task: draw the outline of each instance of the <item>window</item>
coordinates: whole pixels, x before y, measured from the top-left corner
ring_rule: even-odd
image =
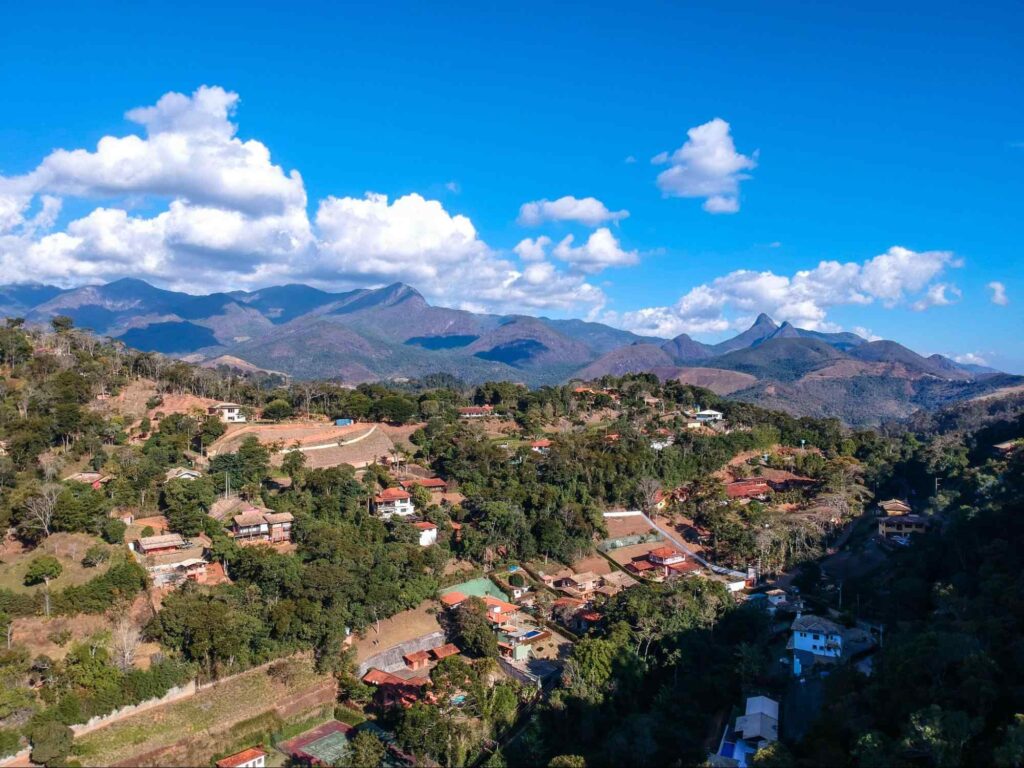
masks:
[[[814,640],[818,640],[820,639],[819,634],[813,634],[813,638]]]

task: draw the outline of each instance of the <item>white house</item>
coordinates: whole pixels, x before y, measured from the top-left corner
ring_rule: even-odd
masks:
[[[805,664],[821,661],[839,660],[842,656],[844,631],[841,626],[825,617],[810,615],[798,615],[791,627],[792,633],[787,648],[793,652],[793,673],[799,676]]]
[[[240,405],[228,402],[222,402],[211,406],[208,409],[209,415],[217,415],[224,423],[243,423],[247,421]]]
[[[424,521],[412,523],[419,532],[419,545],[422,547],[427,547],[436,543],[438,534],[438,528],[434,523]]]
[[[723,418],[723,413],[710,409],[703,409],[705,410],[698,411],[695,416],[696,421],[703,423],[706,422],[721,421]]]
[[[386,521],[393,516],[407,517],[415,514],[415,507],[410,493],[400,488],[385,488],[373,498],[374,511]]]
[[[720,741],[717,753],[709,756],[708,764],[744,768],[749,765],[757,751],[778,740],[779,708],[778,702],[765,696],[754,696],[747,699],[745,714],[738,716],[733,727],[727,723]]]

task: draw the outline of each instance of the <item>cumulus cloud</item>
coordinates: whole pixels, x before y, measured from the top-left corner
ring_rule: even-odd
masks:
[[[670,166],[658,175],[656,183],[666,197],[705,198],[703,209],[710,213],[736,213],[739,209],[739,184],[750,176],[744,172],[756,167],[756,155],[746,156],[736,151],[728,122],[718,117],[706,123],[687,130],[687,142],[671,153],[662,151],[651,160],[653,164]]]
[[[608,267],[635,265],[639,260],[639,254],[636,250],[625,251],[608,228],[603,227],[593,231],[583,245],[573,247],[574,235],[568,235],[553,249],[553,256],[580,271],[588,273],[597,273]]]
[[[991,303],[1001,306],[1005,306],[1009,304],[1009,300],[1007,295],[1005,286],[1002,282],[996,281],[991,281],[987,286],[991,292]]]
[[[330,196],[318,202],[314,221],[310,220],[303,177],[272,162],[269,148],[257,140],[241,140],[233,118],[240,102],[239,95],[216,86],[202,86],[190,95],[169,92],[152,105],[130,110],[126,115],[145,135],[104,136],[93,149],[54,150],[27,174],[0,178],[0,272],[10,281],[45,280],[67,286],[133,275],[179,289],[204,291],[264,285],[285,280],[301,280],[338,288],[400,280],[410,282],[437,302],[455,304],[468,295],[487,308],[603,306],[605,296],[577,271],[563,272],[544,260],[544,252],[552,241],[538,237],[536,263],[522,269],[483,242],[469,218],[447,211],[441,203],[413,193],[393,200],[371,192],[362,197]],[[99,201],[92,211],[57,228],[63,197]]]
[[[988,365],[986,358],[977,353],[971,352],[953,356],[954,361],[961,364],[974,365],[979,365],[984,366]]]
[[[629,216],[628,210],[611,211],[599,200],[593,197],[579,198],[571,196],[564,196],[554,201],[544,199],[525,203],[521,206],[517,222],[524,226],[537,226],[549,221],[573,221],[593,227],[609,221],[617,222]]]
[[[954,303],[960,299],[961,295],[961,291],[955,286],[944,283],[936,283],[928,288],[924,295],[911,306],[916,311],[923,311],[932,307],[941,306],[946,306]]]
[[[513,249],[516,254],[522,260],[528,262],[540,261],[546,258],[548,249],[552,242],[551,238],[544,236],[540,236],[534,239],[530,238],[525,238],[518,243]]]
[[[788,320],[799,327],[827,331],[837,330],[838,326],[827,319],[828,310],[834,306],[882,304],[890,308],[909,301],[915,310],[950,303],[959,296],[959,290],[946,283],[933,283],[946,269],[959,267],[962,263],[949,251],[914,251],[896,245],[884,253],[862,262],[821,261],[815,268],[782,276],[770,271],[737,270],[692,288],[672,306],[648,308],[607,316],[610,322],[637,332],[669,335],[712,332],[741,327],[749,322],[757,312],[766,312],[779,321]]]

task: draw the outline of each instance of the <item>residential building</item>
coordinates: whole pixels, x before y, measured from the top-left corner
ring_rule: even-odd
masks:
[[[920,515],[908,514],[880,517],[878,523],[878,535],[886,538],[892,536],[907,536],[913,534],[921,534],[927,531],[930,524],[930,518]]]
[[[494,409],[491,405],[487,404],[480,406],[472,406],[460,408],[458,410],[460,418],[467,419],[485,418],[492,415]]]
[[[446,481],[441,478],[435,477],[429,478],[414,478],[404,479],[399,481],[399,486],[403,489],[411,492],[413,488],[418,486],[423,487],[434,493],[446,493],[448,489],[448,485]]]
[[[415,508],[410,493],[400,488],[386,488],[373,497],[373,506],[376,514],[387,520],[394,516],[406,517],[415,514]]]
[[[701,423],[716,422],[723,420],[723,413],[710,409],[705,409],[697,412],[694,417],[696,421]]]
[[[213,405],[208,408],[208,414],[219,417],[222,421],[229,424],[236,423],[246,423],[246,417],[240,405],[228,402],[222,402]]]
[[[438,528],[434,523],[427,521],[413,522],[413,526],[419,531],[419,545],[422,547],[427,547],[436,543],[438,534]]]
[[[803,669],[821,661],[832,661],[840,659],[843,654],[844,629],[831,619],[819,616],[798,614],[791,627],[791,636],[786,649],[793,651],[793,674],[800,675]]]
[[[267,754],[263,749],[256,747],[251,747],[216,761],[216,768],[265,768]]]
[[[912,513],[912,508],[906,501],[895,499],[889,499],[879,503],[879,507],[885,516],[897,516],[906,515]]]
[[[708,763],[712,765],[726,765],[744,768],[751,764],[753,754],[779,739],[779,702],[764,696],[754,696],[747,699],[745,713],[736,717],[735,724],[727,722],[716,754],[709,757]]]
[[[530,443],[531,451],[542,454],[548,453],[552,444],[552,441],[548,439],[538,439]]]
[[[99,472],[89,471],[74,473],[64,480],[70,482],[76,482],[90,485],[93,489],[98,490],[114,478],[109,475],[105,475]]]
[[[596,589],[601,586],[602,578],[598,575],[590,571],[577,574],[573,573],[558,579],[554,582],[554,587],[570,597],[587,600],[591,598]]]
[[[179,550],[185,546],[184,541],[181,535],[176,533],[141,537],[134,543],[135,551],[143,555],[148,555],[169,552],[173,552]]]
[[[169,470],[165,473],[165,481],[169,481],[177,479],[188,480],[195,480],[202,477],[202,472],[191,468],[176,467]]]
[[[766,499],[772,491],[771,485],[766,480],[759,478],[748,478],[735,481],[726,485],[725,489],[728,499],[747,500],[755,499],[760,500]]]
[[[635,558],[625,566],[626,570],[632,574],[659,581],[677,577],[694,575],[700,572],[700,566],[695,562],[687,560],[685,555],[668,546],[663,546],[652,550],[645,554]]]
[[[291,531],[294,518],[291,513],[277,513],[269,509],[250,506],[232,517],[231,534],[237,544],[243,545],[287,543],[291,541]]]

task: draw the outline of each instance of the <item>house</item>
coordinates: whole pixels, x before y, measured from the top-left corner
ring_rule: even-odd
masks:
[[[539,439],[534,441],[530,445],[531,451],[541,454],[547,454],[549,451],[552,444],[552,441],[548,439]]]
[[[265,768],[267,754],[263,749],[256,747],[251,747],[221,759],[215,762],[216,768]]]
[[[890,499],[879,503],[879,507],[886,516],[900,516],[912,513],[912,508],[907,502],[896,499]]]
[[[177,551],[183,548],[185,544],[181,535],[176,533],[166,534],[143,537],[134,542],[135,550],[143,555],[150,555]]]
[[[412,478],[399,481],[399,486],[403,489],[411,492],[413,488],[418,486],[423,487],[432,492],[441,493],[446,493],[448,489],[448,485],[446,481],[436,476],[431,478]]]
[[[428,676],[415,676],[404,678],[377,668],[372,668],[362,677],[362,682],[377,687],[375,698],[380,706],[386,710],[397,706],[408,708],[421,699],[425,689],[431,683]]]
[[[207,411],[209,415],[219,417],[221,421],[229,424],[234,423],[242,423],[246,422],[246,417],[242,411],[242,406],[234,403],[226,402],[220,402],[209,407]]]
[[[921,534],[926,532],[931,522],[929,518],[921,515],[909,514],[903,514],[880,518],[878,524],[878,535],[884,538],[895,536],[903,537],[913,534]]]
[[[386,520],[394,516],[406,517],[415,514],[415,508],[410,493],[400,488],[386,488],[373,497],[374,512]]]
[[[169,481],[178,479],[185,480],[195,480],[201,478],[203,474],[199,471],[191,468],[176,467],[169,470],[165,473],[165,481]]]
[[[104,485],[112,480],[113,476],[105,475],[99,472],[89,471],[75,473],[64,479],[67,482],[76,482],[90,485],[93,489],[98,490]]]
[[[779,702],[764,696],[754,696],[747,699],[745,713],[736,717],[735,724],[727,722],[716,754],[709,757],[708,763],[712,765],[728,765],[743,768],[751,764],[753,755],[761,749],[779,740]]]
[[[232,518],[231,535],[237,543],[243,546],[257,544],[273,544],[291,541],[291,531],[294,518],[291,513],[277,513],[265,508],[260,508],[249,506]]]
[[[458,409],[459,417],[465,419],[470,419],[485,418],[492,415],[494,409],[491,405],[486,404],[482,406],[475,406],[463,407]]]
[[[554,582],[554,587],[571,597],[587,600],[601,584],[601,577],[590,571],[563,577]]]
[[[681,563],[685,560],[685,556],[673,548],[665,546],[652,550],[647,553],[647,557],[650,562],[656,565],[665,566],[669,566]]]
[[[413,522],[413,526],[419,531],[419,545],[422,547],[427,547],[435,544],[437,540],[438,530],[437,526],[433,523],[428,521]]]
[[[645,577],[649,579],[662,580],[684,576],[696,575],[700,570],[700,566],[695,562],[687,560],[685,555],[666,545],[652,550],[646,554],[635,558],[625,566],[626,570],[634,575]]]
[[[793,675],[801,674],[805,666],[811,666],[818,662],[830,662],[840,659],[843,654],[843,645],[844,631],[842,627],[830,619],[819,616],[798,614],[791,626],[791,636],[786,649],[793,651]]]
[[[759,478],[749,478],[735,481],[726,485],[725,488],[726,494],[729,499],[743,500],[749,500],[753,499],[762,500],[766,498],[773,490],[767,481]]]
[[[723,413],[710,409],[699,410],[694,416],[694,418],[698,423],[718,422],[723,419]]]
[[[1004,456],[1008,456],[1024,446],[1024,438],[1018,438],[993,445],[993,450],[999,454]],[[3,455],[3,447],[0,443],[0,455]]]
[[[431,661],[431,654],[426,650],[419,650],[403,655],[403,659],[407,667],[411,670],[416,671],[428,669]]]

